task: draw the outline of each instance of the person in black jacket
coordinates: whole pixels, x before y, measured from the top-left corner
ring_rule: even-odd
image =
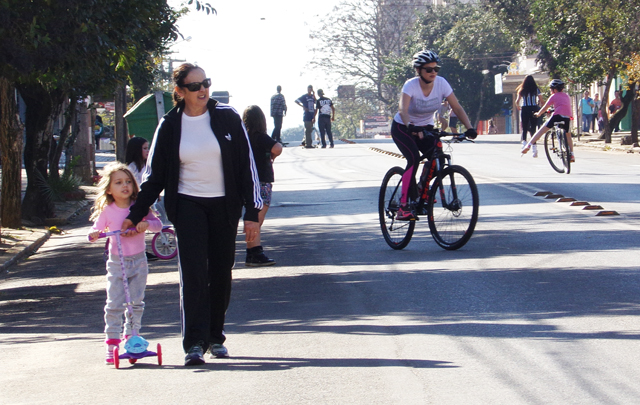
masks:
[[[224,332],[225,313],[229,305],[232,279],[231,272],[235,259],[235,241],[238,223],[244,206],[244,229],[246,242],[252,242],[259,233],[258,213],[263,208],[257,172],[247,135],[239,115],[233,108],[209,98],[210,79],[206,78],[204,70],[188,62],[177,68],[173,74],[175,107],[165,115],[158,125],[152,144],[139,195],[122,227],[123,232],[140,221],[163,190],[165,191],[165,207],[168,219],[174,224],[177,236],[179,259],[183,347],[186,353],[185,366],[204,364],[204,352],[211,350],[211,357],[228,357]]]

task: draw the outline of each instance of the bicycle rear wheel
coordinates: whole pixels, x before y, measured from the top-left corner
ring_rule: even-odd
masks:
[[[397,221],[395,218],[400,204],[402,177],[404,170],[399,167],[392,167],[386,174],[381,185],[379,197],[379,220],[383,236],[388,245],[392,248],[398,250],[405,248],[410,241],[414,231],[415,225],[415,221]]]
[[[429,198],[427,206],[428,221],[432,236],[438,245],[447,250],[455,250],[465,245],[471,237],[478,219],[479,205],[479,197],[476,185],[470,173],[462,167],[453,165],[445,168],[435,181],[429,191]]]
[[[552,131],[547,132],[544,139],[545,151],[549,162],[553,169],[559,173],[564,173],[564,163],[562,155],[562,147],[559,143],[558,139],[556,135],[555,130],[550,130]]]
[[[559,142],[561,149],[561,156],[565,171],[566,175],[570,173],[570,154],[567,140],[565,131],[561,128],[558,128],[558,132],[557,134]]]

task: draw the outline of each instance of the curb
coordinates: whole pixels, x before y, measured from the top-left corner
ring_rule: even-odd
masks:
[[[16,239],[19,241],[4,252],[3,256],[8,258],[2,262],[4,258],[0,257],[0,275],[6,275],[7,269],[19,262],[20,260],[33,254],[50,238],[51,234],[48,228],[42,229],[30,227],[25,227],[17,230],[7,228],[3,229],[3,239]],[[75,201],[67,203],[65,207],[61,207],[62,211],[58,217],[47,219],[46,222],[47,227],[67,224],[70,220],[87,208],[93,202],[86,198],[85,200]]]
[[[42,235],[30,242],[22,242],[17,244],[6,251],[5,254],[11,257],[2,264],[0,268],[0,274],[6,273],[7,269],[23,258],[32,254],[49,239],[51,233],[48,229],[43,231],[30,229],[26,228],[27,231],[38,232],[42,232]]]

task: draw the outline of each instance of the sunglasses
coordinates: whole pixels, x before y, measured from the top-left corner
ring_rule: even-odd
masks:
[[[440,68],[439,66],[434,66],[436,67],[422,67],[421,69],[427,72],[427,73],[431,73],[435,71],[436,73],[439,72]]]
[[[180,87],[186,88],[191,92],[195,92],[200,90],[201,86],[204,86],[205,90],[211,86],[211,80],[212,79],[208,78],[201,82],[195,82],[182,85]]]

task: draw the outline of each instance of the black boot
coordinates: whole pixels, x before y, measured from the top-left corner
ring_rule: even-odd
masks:
[[[247,250],[245,265],[248,267],[255,267],[268,266],[276,264],[275,260],[269,258],[264,254],[262,246],[256,246],[256,247],[248,249]]]

